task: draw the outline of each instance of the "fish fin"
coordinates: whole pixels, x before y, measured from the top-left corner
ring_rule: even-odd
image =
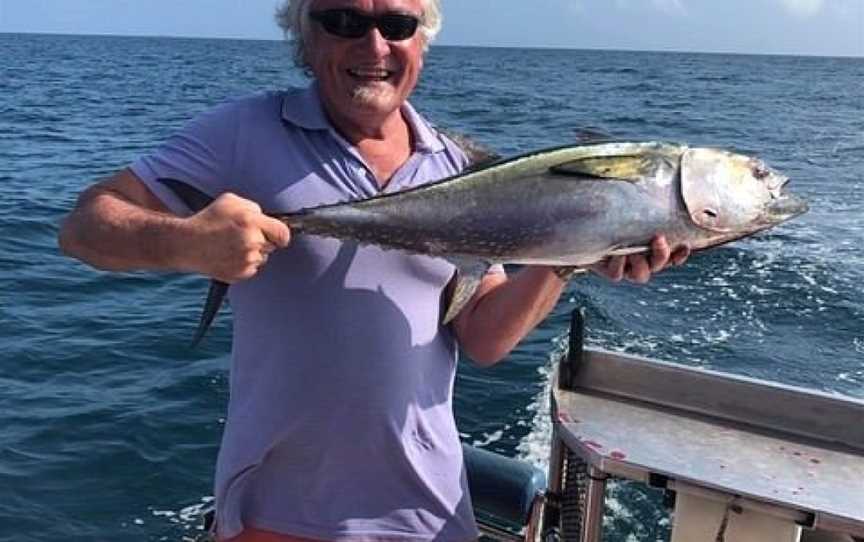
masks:
[[[601,179],[638,182],[646,178],[655,176],[662,169],[673,169],[677,166],[670,162],[665,156],[658,154],[591,156],[559,164],[551,167],[550,171],[555,174]]]
[[[457,268],[456,284],[444,317],[442,323],[446,325],[452,321],[466,305],[470,301],[480,284],[484,276],[490,267],[490,263],[479,260],[456,258],[449,258],[449,261],[454,264]]]
[[[574,131],[575,141],[581,144],[607,142],[615,141],[615,138],[608,132],[604,128],[592,126],[584,126],[582,127],[577,127]]]
[[[469,160],[469,169],[479,169],[490,164],[498,161],[502,158],[500,154],[490,148],[463,134],[439,127],[436,127],[439,133],[448,138],[460,148],[465,153]]]
[[[212,279],[196,332],[190,347],[195,348],[203,338],[218,313],[228,289],[229,284]],[[186,182],[170,178],[159,178],[158,181],[167,187],[192,211],[197,213],[212,203],[213,198]]]
[[[216,280],[212,280],[196,332],[191,344],[192,349],[197,347],[212,323],[222,304],[229,287],[227,283]]]
[[[191,210],[196,213],[202,210],[215,200],[212,197],[188,183],[180,180],[169,178],[160,178],[156,180],[167,187]]]

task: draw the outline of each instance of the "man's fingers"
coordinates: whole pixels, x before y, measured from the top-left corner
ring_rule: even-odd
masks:
[[[623,256],[613,256],[607,261],[603,270],[605,275],[608,279],[616,282],[622,280],[624,276],[625,268],[627,259]]]
[[[653,274],[658,272],[670,265],[682,265],[690,255],[690,248],[685,245],[677,246],[674,253],[664,235],[660,234],[651,239],[651,252],[647,254],[634,254],[627,256],[619,256],[611,257],[600,263],[591,266],[591,270],[610,280],[616,282],[625,278],[632,282],[642,284],[649,282]]]
[[[650,279],[651,275],[651,267],[650,267],[647,259],[641,255],[633,255],[628,258],[627,278],[633,282],[641,284],[647,283]]]
[[[289,244],[291,235],[289,227],[281,221],[261,214],[261,219],[259,225],[264,236],[275,248],[284,248]]]
[[[663,235],[657,235],[652,241],[650,259],[650,272],[655,273],[660,271],[668,264],[671,253],[671,248]]]
[[[689,257],[691,253],[690,247],[685,245],[677,248],[671,257],[671,263],[676,266],[680,266],[684,264]]]
[[[290,240],[290,230],[286,224],[263,213],[260,205],[251,200],[245,199],[227,192],[215,200],[213,206],[224,210],[223,212],[236,216],[237,223],[243,227],[251,227],[259,229],[266,240],[277,248],[283,248],[287,246]]]

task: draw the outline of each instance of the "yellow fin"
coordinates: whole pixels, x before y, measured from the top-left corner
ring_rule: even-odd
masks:
[[[639,155],[625,155],[586,157],[557,165],[550,168],[551,173],[596,178],[600,179],[619,180],[634,182],[638,182],[644,179],[656,176],[661,169],[676,168],[665,155],[654,154],[643,154]]]

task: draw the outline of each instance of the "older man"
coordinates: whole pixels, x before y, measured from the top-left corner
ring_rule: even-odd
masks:
[[[279,23],[296,38],[297,59],[315,78],[309,88],[258,95],[228,103],[200,116],[155,152],[85,191],[61,229],[61,247],[68,253],[104,270],[161,269],[199,273],[231,283],[234,329],[229,410],[215,480],[218,535],[221,540],[253,541],[342,540],[472,540],[477,536],[451,403],[458,343],[477,363],[497,362],[552,309],[565,283],[552,268],[527,268],[509,279],[499,267],[485,277],[476,295],[450,327],[442,327],[440,309],[455,268],[441,260],[313,237],[292,238],[287,226],[262,214],[261,209],[285,212],[326,203],[360,199],[409,188],[454,174],[467,166],[466,157],[454,143],[434,130],[407,102],[421,72],[425,49],[441,25],[438,0],[293,0],[279,10]],[[611,278],[643,282],[670,261],[670,249],[659,236],[651,258],[616,259],[597,271]],[[195,215],[157,180],[162,177],[178,178],[217,198]],[[687,257],[686,248],[673,257],[679,263]]]

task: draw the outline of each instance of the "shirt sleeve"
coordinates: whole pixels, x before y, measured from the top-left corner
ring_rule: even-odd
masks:
[[[151,153],[136,160],[130,168],[171,211],[181,216],[188,216],[192,212],[179,198],[158,179],[169,178],[184,182],[214,198],[229,190],[233,179],[234,150],[236,146],[237,122],[236,103],[227,103],[200,114]]]

